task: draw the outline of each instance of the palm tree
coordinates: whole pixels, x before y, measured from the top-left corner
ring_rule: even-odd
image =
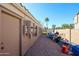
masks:
[[[53,24],[52,27],[54,33],[55,31],[55,27],[57,26]]]
[[[47,28],[48,28],[48,24],[49,18],[47,17],[46,16],[45,20]]]

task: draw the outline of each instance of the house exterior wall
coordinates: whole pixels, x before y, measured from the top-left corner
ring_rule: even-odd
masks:
[[[79,23],[76,23],[75,25],[75,29],[79,29]]]
[[[1,26],[2,30],[2,38],[3,46],[0,47],[4,47],[4,49],[0,51],[2,51],[5,55],[19,55],[19,38],[20,40],[19,35],[19,19],[10,15],[7,14],[3,12],[1,13],[2,17],[2,28]],[[16,51],[18,52],[15,52]]]
[[[2,25],[1,27],[1,7],[0,9],[0,44],[1,42],[2,37],[1,34],[2,34],[1,29]],[[1,52],[1,48],[0,50]]]
[[[7,43],[5,41],[7,41],[9,45],[10,43],[10,46],[8,46],[6,44],[5,48],[6,46],[5,51],[0,50],[0,55],[6,55],[1,53],[3,53],[7,51],[11,54],[6,54],[9,55],[24,55],[33,44],[37,39],[41,33],[38,32],[39,30],[38,29],[41,28],[42,30],[42,27],[40,23],[26,10],[21,6],[19,5],[21,4],[15,4],[17,3],[13,4],[12,3],[10,4],[11,3],[8,3],[4,4],[0,4],[0,9],[2,12],[3,8],[5,12],[10,11],[8,12],[9,16],[9,18],[7,14],[5,14],[7,15],[3,14],[0,12],[0,39],[1,42],[3,40],[3,42]],[[33,36],[33,32],[31,32],[32,30],[31,26],[32,28],[33,26],[33,22],[35,24],[34,27],[37,26],[37,32],[37,36]],[[26,21],[30,21],[28,22],[30,23],[26,24],[25,25],[26,26],[30,27],[28,29],[27,35],[26,33],[23,33],[25,28],[23,28],[24,26],[24,23],[23,22]],[[3,28],[3,26],[2,25],[6,25],[6,26],[4,26],[4,31],[3,33],[1,29],[3,29],[2,26]],[[13,15],[12,20],[10,17]],[[10,35],[12,31],[12,33],[14,34]],[[3,38],[1,38],[1,35],[3,37],[5,37]],[[2,24],[2,20],[4,23]],[[2,14],[3,16],[3,17],[2,19]],[[11,31],[10,32],[10,33],[7,32]],[[7,39],[6,40],[7,37],[9,38]],[[20,23],[19,21],[20,19]],[[14,31],[13,29],[14,27]],[[1,43],[0,41],[0,45]],[[6,19],[5,17],[6,16]],[[7,28],[6,27],[7,25]],[[35,29],[34,30],[35,32]],[[7,35],[4,35],[5,34]],[[4,39],[5,38],[5,39],[4,41]],[[14,43],[11,43],[12,42]],[[0,47],[1,49],[1,46]]]
[[[75,14],[74,21],[74,25],[75,27],[73,28],[78,29],[79,29],[79,14],[77,14],[76,16]]]

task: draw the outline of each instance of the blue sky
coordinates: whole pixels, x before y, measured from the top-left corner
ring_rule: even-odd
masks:
[[[38,20],[45,26],[46,26],[45,23],[45,17],[48,17],[49,19],[48,25],[49,23],[48,27],[49,26],[50,29],[54,23],[56,26],[60,26],[65,23],[70,24],[68,23],[73,23],[73,21],[74,23],[73,18],[79,10],[79,4],[77,3],[27,3],[23,5],[25,5],[25,6],[37,20]]]

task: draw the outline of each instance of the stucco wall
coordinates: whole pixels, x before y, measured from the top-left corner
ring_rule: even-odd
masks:
[[[72,29],[71,32],[71,42],[73,42],[79,44],[79,30],[77,29]],[[55,30],[58,31],[61,35],[61,36],[68,39],[69,41],[70,39],[70,29],[61,29],[59,30]]]
[[[2,32],[1,34],[1,8],[0,11],[0,44],[1,42],[1,38],[2,40],[1,36]],[[1,48],[0,51],[1,53]]]
[[[74,31],[74,28],[71,32],[71,41],[76,43],[79,44],[79,29],[75,29]]]
[[[2,34],[2,41],[0,42],[4,43],[0,46],[5,48],[1,50],[4,55],[19,55],[19,19],[4,12],[1,13],[2,19],[1,17],[2,21],[2,22],[1,26],[2,25],[1,29],[3,30],[1,30],[2,32],[1,36]],[[16,52],[15,53],[15,51],[16,51]]]
[[[79,12],[76,16],[75,14],[74,21],[75,29],[79,29]]]
[[[20,24],[18,20],[17,22],[17,18],[13,17],[11,20],[10,17],[6,17],[9,15],[5,15],[7,16],[2,18],[4,19],[0,19],[0,40],[1,42],[1,38],[3,40],[8,37],[8,39],[5,39],[6,42],[7,40],[8,44],[10,44],[8,48],[7,44],[5,47],[8,49],[5,49],[5,52],[9,51],[7,52],[12,53],[8,55],[19,55],[19,40],[18,35],[19,37],[20,33],[18,32],[20,28],[18,26],[21,25],[20,27],[21,27],[21,31],[20,31],[21,33],[21,38],[20,36],[21,40],[22,45],[21,43],[22,49],[21,47],[22,51],[22,55],[24,55],[26,52],[34,43],[39,36],[40,33],[39,32],[37,36],[33,36],[33,35],[29,30],[31,37],[30,39],[29,36],[30,35],[23,34],[23,23]],[[25,20],[27,20],[31,22],[31,26],[33,26],[33,23],[35,23],[35,27],[36,25],[38,30],[39,27],[42,28],[41,26],[42,25],[38,23],[35,18],[32,17],[31,14],[30,14],[26,11],[23,9],[22,8],[22,7],[17,4],[12,4],[6,3],[8,4],[0,4],[0,7],[5,9],[9,11],[11,13],[15,13],[15,15],[20,16],[20,18],[21,22]],[[7,25],[5,26],[4,27],[5,31],[3,35],[2,34],[3,33],[1,29],[1,26],[3,25]],[[13,35],[10,35],[10,33],[8,33],[9,31],[13,33]],[[1,21],[4,20],[4,23],[2,24],[1,24],[2,22]],[[12,21],[8,23],[5,22],[7,22],[9,21],[7,20]],[[6,31],[6,26],[8,26],[7,30]],[[1,37],[1,35],[4,37],[3,39]],[[0,12],[0,17],[2,17],[1,14]],[[12,16],[10,13],[9,16]],[[12,47],[13,45],[14,47],[15,48]],[[2,52],[1,49],[0,52]],[[13,22],[14,23],[10,23],[12,22]],[[5,34],[7,35],[4,35]]]
[[[76,23],[75,25],[75,29],[79,29],[79,23]]]

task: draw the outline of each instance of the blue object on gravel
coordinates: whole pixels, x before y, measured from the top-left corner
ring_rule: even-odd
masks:
[[[78,56],[79,56],[79,45],[74,45],[76,46],[72,46],[72,49],[73,55]]]
[[[48,33],[48,38],[51,39],[53,39],[53,35],[55,35],[51,32]]]

